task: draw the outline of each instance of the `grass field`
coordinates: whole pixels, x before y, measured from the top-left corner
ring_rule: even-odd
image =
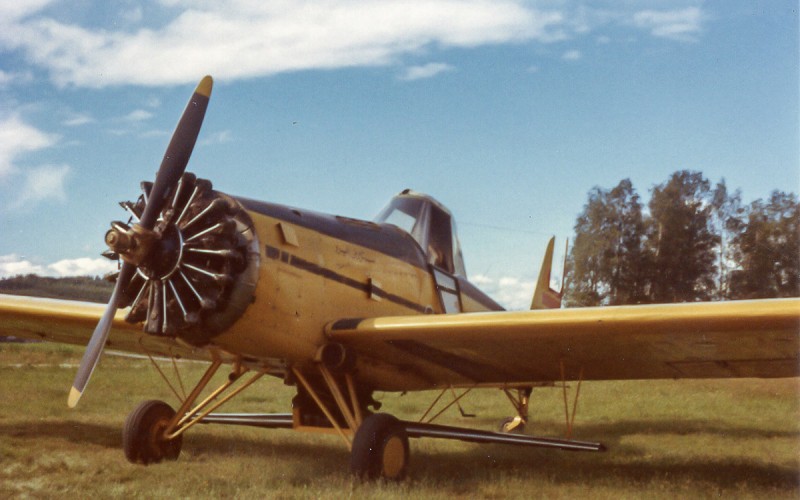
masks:
[[[348,477],[349,455],[339,438],[274,430],[200,425],[187,433],[179,461],[145,467],[128,464],[121,451],[121,429],[127,413],[143,399],[161,399],[176,404],[148,361],[104,356],[78,409],[68,410],[65,399],[83,349],[48,344],[0,345],[0,497],[91,497],[382,498],[515,498],[655,498],[696,497],[751,498],[800,498],[800,380],[757,380],[622,382],[583,383],[574,437],[605,442],[609,449],[606,453],[582,453],[432,440],[412,440],[410,479],[400,484],[361,484]],[[513,413],[500,391],[482,391],[464,398],[465,411],[479,415],[467,420],[454,411],[440,422],[494,429],[500,419]],[[535,389],[529,433],[556,436],[564,435],[563,395],[558,388]],[[260,383],[233,403],[230,411],[287,412],[292,391],[276,380]],[[418,418],[435,394],[379,394],[385,410],[402,418]],[[185,363],[180,368],[193,381],[203,369],[203,365]]]

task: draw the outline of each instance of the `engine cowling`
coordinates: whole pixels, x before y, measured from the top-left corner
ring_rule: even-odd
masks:
[[[118,307],[130,307],[125,321],[142,324],[147,334],[178,337],[193,345],[202,345],[232,325],[252,301],[253,293],[258,279],[259,247],[252,221],[247,213],[235,199],[214,190],[210,181],[185,173],[169,196],[150,234],[145,257],[140,257],[130,242],[145,241],[142,235],[134,234],[128,224],[115,222],[106,237],[106,242],[125,259],[136,265],[136,273],[122,293]],[[120,203],[131,215],[131,221],[136,222],[145,208],[152,184],[142,183],[143,193],[136,202]]]

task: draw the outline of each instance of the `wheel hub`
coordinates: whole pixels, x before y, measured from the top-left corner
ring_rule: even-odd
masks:
[[[393,435],[388,438],[385,443],[383,449],[383,471],[382,476],[389,479],[398,478],[401,474],[405,467],[406,455],[404,444],[402,440],[397,436]]]

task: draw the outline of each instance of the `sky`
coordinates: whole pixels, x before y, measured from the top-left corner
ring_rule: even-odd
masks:
[[[798,6],[796,1],[625,0],[584,2],[568,0],[255,1],[162,0],[129,2],[19,0],[0,4],[0,277],[30,272],[54,276],[105,273],[115,265],[99,256],[109,222],[127,217],[116,202],[138,197],[140,181],[153,179],[177,120],[198,80],[208,73],[216,79],[210,106],[188,170],[212,181],[216,189],[232,194],[363,219],[372,219],[393,195],[406,188],[426,192],[450,208],[455,217],[470,279],[507,307],[518,308],[528,305],[548,238],[555,234],[560,254],[553,279],[560,275],[565,243],[592,187],[610,188],[629,177],[644,200],[677,169],[699,170],[713,183],[724,178],[730,188],[740,188],[745,202],[767,197],[772,190],[800,192]]]

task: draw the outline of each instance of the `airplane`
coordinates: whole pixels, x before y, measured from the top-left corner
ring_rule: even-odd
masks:
[[[144,182],[138,201],[121,203],[129,222],[114,221],[105,236],[108,257],[122,262],[108,306],[70,301],[0,295],[0,334],[76,344],[88,344],[68,397],[68,405],[75,408],[105,347],[155,358],[202,360],[209,366],[187,395],[176,393],[178,408],[157,400],[140,403],[127,417],[123,431],[124,454],[131,463],[150,464],[179,458],[184,433],[198,423],[241,425],[333,434],[351,451],[351,474],[365,480],[399,480],[407,476],[410,438],[434,438],[582,451],[604,451],[603,443],[524,434],[531,388],[566,381],[800,376],[800,298],[566,309],[561,307],[562,293],[549,287],[554,242],[549,243],[529,311],[507,311],[468,280],[452,213],[432,197],[409,190],[401,191],[372,222],[227,195],[186,170],[211,95],[213,81],[209,75],[200,81],[176,127],[153,183]],[[507,395],[516,414],[504,422],[500,431],[441,425],[434,420],[473,389],[500,389]],[[296,388],[290,412],[277,414],[222,413],[216,410],[242,393],[266,374]],[[380,410],[375,392],[438,390],[438,395],[418,421],[403,421]],[[230,374],[218,388],[208,388],[212,377],[224,366]]]

